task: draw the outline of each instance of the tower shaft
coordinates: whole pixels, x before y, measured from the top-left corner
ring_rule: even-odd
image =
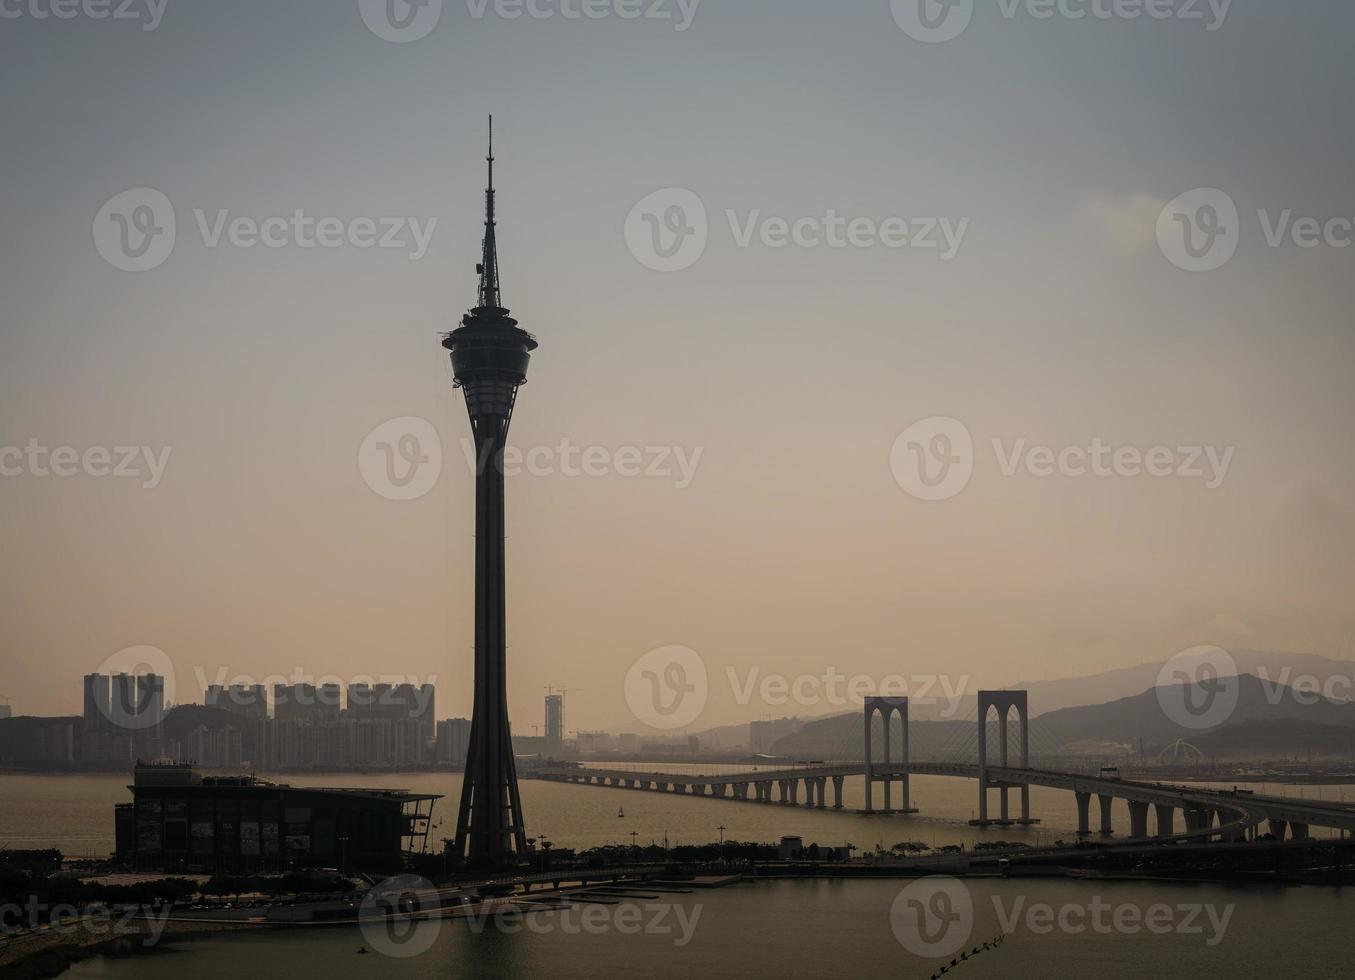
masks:
[[[527,846],[507,706],[504,450],[519,387],[525,383],[529,360],[538,342],[503,309],[499,292],[494,207],[492,134],[484,236],[478,304],[464,317],[460,327],[446,336],[442,345],[450,351],[456,387],[463,389],[477,455],[475,542],[474,708],[454,845],[456,856],[478,866],[505,866],[525,859]]]
[[[460,803],[455,847],[459,855],[478,863],[505,864],[526,854],[526,844],[507,707],[506,649],[505,507],[502,456],[508,429],[508,418],[488,418],[474,424],[477,450],[475,580],[475,695],[468,754]]]

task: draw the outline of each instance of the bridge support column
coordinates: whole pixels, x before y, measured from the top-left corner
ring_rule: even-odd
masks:
[[[816,780],[811,777],[805,777],[803,780],[805,791],[805,797],[804,806],[808,808],[815,806],[815,800]]]
[[[728,784],[716,784],[712,786],[712,795],[718,798],[725,798],[728,793]]]
[[[1129,801],[1130,819],[1131,826],[1130,837],[1137,839],[1148,838],[1148,818],[1149,804],[1145,802]]]
[[[1168,837],[1174,835],[1174,821],[1175,807],[1169,804],[1156,804],[1154,808],[1156,813],[1156,837]]]
[[[1186,829],[1191,832],[1204,831],[1211,827],[1213,819],[1213,812],[1208,808],[1192,807],[1185,810],[1185,819]]]
[[[825,800],[827,779],[826,777],[819,777],[815,780],[816,784],[816,806],[821,809],[825,808],[826,804]]]
[[[1090,805],[1091,793],[1075,792],[1075,796],[1078,812],[1078,828],[1077,833],[1080,838],[1090,835]]]
[[[1099,833],[1103,836],[1111,836],[1113,833],[1112,818],[1112,811],[1113,797],[1106,795],[1098,794],[1098,798],[1100,810],[1100,824]]]
[[[1309,831],[1309,827],[1308,823],[1291,822],[1290,827],[1293,839],[1298,840],[1308,839],[1310,835]]]
[[[1269,832],[1277,840],[1284,840],[1288,823],[1284,819],[1271,818],[1268,820]]]
[[[866,791],[865,809],[857,812],[872,814],[877,812],[874,806],[874,783],[878,781],[884,783],[884,813],[912,813],[908,772],[909,759],[908,698],[870,696],[865,699],[864,710],[865,787]],[[883,724],[883,760],[877,764],[873,749],[872,722],[878,711]],[[891,721],[896,712],[901,722],[901,760],[894,760],[891,745]],[[893,786],[896,781],[900,784],[902,799],[896,810],[892,798]],[[823,805],[821,789],[819,805]]]
[[[844,776],[834,776],[832,778],[834,789],[834,800],[835,798],[834,809],[843,810],[842,796],[844,780]]]
[[[789,803],[789,781],[783,779],[777,781],[779,793],[779,803],[784,805]]]
[[[799,779],[789,779],[790,805],[799,806],[798,792],[799,784]]]
[[[999,727],[998,767],[1010,768],[1007,720],[1010,712],[1015,711],[1019,728],[1020,751],[1019,768],[1029,769],[1029,729],[1028,696],[1026,691],[978,691],[978,714],[979,812],[978,819],[969,823],[980,826],[989,826],[991,822],[988,815],[988,789],[995,784],[989,774],[989,759],[987,735],[987,723],[990,710],[995,710]],[[1011,823],[1008,791],[1015,783],[998,780],[995,787],[999,789],[999,823],[1006,825]],[[1030,818],[1028,786],[1019,783],[1021,791],[1021,823],[1030,824],[1038,822]]]

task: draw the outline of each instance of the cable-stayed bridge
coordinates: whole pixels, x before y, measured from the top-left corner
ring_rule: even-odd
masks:
[[[974,717],[968,725],[949,726],[949,739],[929,751],[930,761],[915,761],[910,757],[908,698],[867,698],[863,718],[864,761],[814,763],[788,768],[700,775],[578,766],[548,766],[523,774],[542,780],[731,799],[759,804],[843,809],[843,784],[847,777],[865,777],[866,805],[860,814],[909,814],[919,812],[911,804],[911,775],[945,776],[978,781],[977,827],[1037,824],[1030,811],[1029,787],[1038,786],[1074,792],[1078,813],[1078,835],[1113,834],[1115,801],[1122,801],[1129,817],[1128,838],[1149,840],[1246,840],[1268,831],[1278,839],[1307,837],[1312,826],[1355,832],[1355,807],[1345,804],[1125,779],[1105,770],[1081,772],[1031,766],[1031,756],[1050,758],[1059,750],[1030,718],[1025,691],[979,691]],[[1013,817],[1009,793],[1018,794],[1018,807]],[[1093,829],[1092,797],[1097,797],[1097,822]],[[992,794],[998,796],[996,814],[989,809]]]

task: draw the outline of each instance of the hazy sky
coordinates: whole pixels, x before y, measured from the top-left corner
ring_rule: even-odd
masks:
[[[710,706],[694,727],[832,707],[736,703],[725,673],[947,674],[975,688],[1157,660],[1198,642],[1355,656],[1355,516],[1351,515],[1355,249],[1337,247],[1355,212],[1350,51],[1355,11],[1346,0],[1234,0],[1222,25],[1182,19],[1036,18],[1025,6],[980,1],[966,32],[946,43],[919,43],[899,27],[887,0],[707,0],[672,19],[573,18],[554,0],[517,19],[451,0],[426,38],[394,44],[367,27],[356,0],[170,0],[154,30],[144,0],[138,21],[43,18],[49,0],[2,0],[0,119],[0,446],[170,448],[161,479],[39,476],[12,452],[0,483],[1,689],[19,713],[78,712],[80,676],[123,647],[151,644],[173,660],[181,701],[198,696],[196,675],[408,674],[437,679],[440,716],[470,710],[473,479],[461,452],[469,428],[439,338],[472,302],[481,226],[485,114],[497,115],[504,302],[541,341],[513,428],[517,447],[674,447],[700,462],[693,477],[521,475],[509,480],[510,706],[518,733],[540,722],[544,685],[568,685],[570,729],[626,724],[623,678],[638,656],[669,644],[696,649],[711,674]],[[224,218],[437,219],[425,255],[409,249],[211,246],[203,237]],[[1231,448],[1225,478],[1003,474],[1002,458],[1022,446],[1085,447]],[[958,249],[785,246],[737,242],[749,220],[821,218],[968,220]],[[1165,203],[1197,187],[1223,190],[1240,210],[1238,253],[1218,271],[1188,274],[1168,261],[1154,231]],[[643,197],[672,186],[694,191],[710,214],[709,246],[690,269],[656,273],[627,250],[626,217]],[[890,449],[912,423],[938,415],[962,421],[975,446],[972,480],[951,500],[922,502],[894,477]],[[441,434],[444,468],[430,493],[402,503],[372,491],[358,462],[367,433],[401,416],[425,419]],[[125,273],[100,256],[92,230],[109,199],[134,187],[161,191],[177,217],[174,252],[153,271]],[[1267,224],[1313,217],[1334,233],[1314,248],[1267,243]]]

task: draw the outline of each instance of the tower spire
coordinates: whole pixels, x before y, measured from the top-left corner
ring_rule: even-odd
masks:
[[[490,114],[489,123],[488,182],[486,193],[486,215],[482,262],[479,266],[480,280],[478,302],[479,308],[494,309],[502,308],[497,263],[495,207],[493,137],[493,118]]]

